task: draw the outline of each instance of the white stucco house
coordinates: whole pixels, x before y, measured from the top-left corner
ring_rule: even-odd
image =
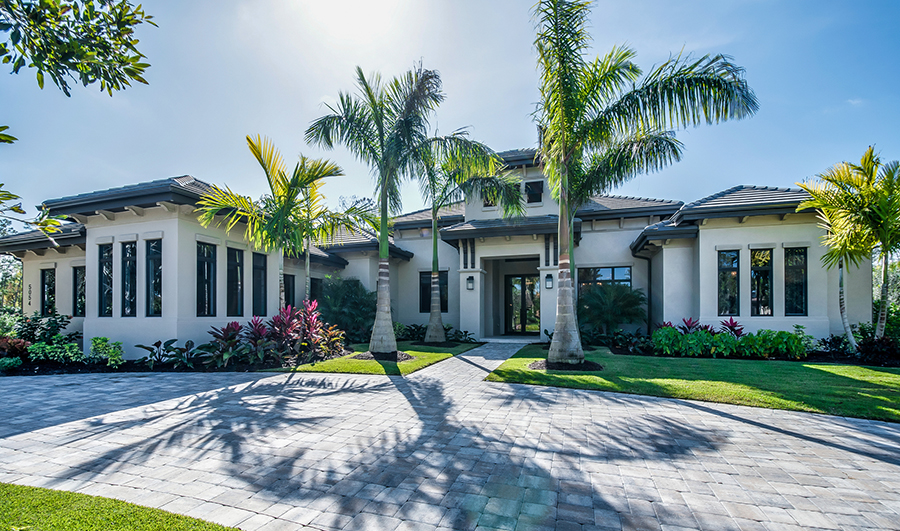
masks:
[[[132,345],[173,338],[206,342],[209,328],[256,315],[271,317],[278,309],[278,255],[257,252],[242,239],[243,231],[200,226],[193,208],[209,185],[188,175],[45,201],[42,206],[73,221],[56,237],[57,248],[37,231],[0,238],[0,252],[16,256],[23,262],[23,312],[30,314],[56,308],[61,313],[74,315],[71,328],[82,330],[85,340],[102,335],[125,345],[127,358],[143,354]],[[658,323],[692,317],[713,325],[732,316],[750,331],[761,329],[790,330],[799,323],[816,338],[842,332],[838,307],[838,275],[822,266],[821,230],[813,212],[796,213],[796,207],[806,196],[802,190],[756,186],[737,186],[691,203],[609,195],[597,196],[577,211],[574,228],[578,286],[615,281],[643,290],[649,301],[646,329]],[[503,219],[497,207],[475,199],[443,210],[440,222],[443,321],[481,338],[509,335],[539,335],[554,328],[556,305],[557,207],[531,149],[501,152],[506,164],[521,176],[527,211],[523,218]],[[431,259],[431,225],[428,210],[395,217],[390,247],[394,320],[407,324],[428,323]],[[357,278],[374,291],[378,267],[377,237],[370,233],[345,235],[338,244],[311,249],[313,298],[326,274]],[[871,262],[845,272],[850,322],[871,320]],[[285,259],[287,302],[296,303],[304,297],[303,257]]]

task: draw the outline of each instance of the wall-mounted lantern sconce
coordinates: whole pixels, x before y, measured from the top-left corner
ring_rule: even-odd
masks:
[[[474,290],[474,276],[468,276],[466,280],[466,286],[467,290]]]
[[[548,289],[553,289],[553,285],[554,283],[552,274],[547,274],[545,278],[545,288]]]

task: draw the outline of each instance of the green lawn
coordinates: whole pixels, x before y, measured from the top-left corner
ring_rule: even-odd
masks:
[[[173,514],[162,510],[148,508],[117,500],[61,491],[7,484],[0,484],[0,531],[156,531],[160,530],[173,531],[215,531],[236,530],[185,516]]]
[[[384,361],[350,359],[357,354],[368,350],[368,344],[361,344],[349,345],[356,352],[346,356],[321,362],[302,365],[296,367],[273,370],[283,372],[311,372],[367,374],[406,375],[453,356],[467,351],[481,345],[478,343],[462,343],[455,347],[437,347],[418,345],[414,345],[410,342],[398,342],[398,349],[416,358],[399,363]]]
[[[553,371],[536,371],[526,368],[532,362],[546,357],[546,351],[536,345],[528,345],[486,377],[490,381],[599,390],[812,412],[900,422],[900,369],[803,362],[678,358],[614,355],[605,348],[585,352],[586,358],[601,364],[605,370],[594,372]]]

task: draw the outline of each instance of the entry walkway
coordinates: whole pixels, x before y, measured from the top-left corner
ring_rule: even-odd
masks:
[[[756,530],[900,528],[900,425],[816,415],[617,394],[483,382],[483,377],[522,345],[494,342],[420,371],[407,378],[344,375],[176,374],[84,375],[0,378],[0,392],[8,399],[0,425],[0,480],[112,497],[249,529],[395,530],[466,529],[549,530],[553,529]]]

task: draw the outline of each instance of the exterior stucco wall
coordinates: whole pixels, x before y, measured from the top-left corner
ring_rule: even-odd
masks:
[[[654,267],[654,274],[660,277],[662,284],[662,311],[654,313],[655,325],[665,321],[679,323],[683,317],[696,316],[699,310],[698,299],[698,287],[695,281],[696,255],[696,240],[688,239],[684,240],[674,240],[665,245],[658,256],[662,256],[662,263],[660,268]]]
[[[699,275],[699,317],[701,322],[716,325],[725,317],[718,316],[717,295],[717,251],[740,249],[739,295],[739,316],[734,316],[749,332],[761,329],[791,330],[794,324],[804,325],[808,334],[821,338],[832,333],[842,333],[837,300],[838,287],[836,270],[825,270],[820,259],[826,250],[820,243],[823,230],[817,226],[814,214],[790,215],[783,220],[778,216],[759,216],[747,218],[742,224],[738,218],[712,219],[700,227],[697,241],[699,258],[696,270]],[[784,316],[784,251],[785,247],[808,247],[808,316]],[[757,248],[773,248],[773,316],[750,316],[750,250]],[[848,313],[851,323],[871,320],[870,310],[872,301],[871,280],[871,263],[867,262],[859,268],[850,267],[847,276],[849,298]]]
[[[538,181],[543,181],[543,190],[542,201],[538,203],[526,204],[525,216],[559,215],[559,206],[552,198],[546,178],[537,167],[529,168],[518,168],[513,170],[512,174],[522,179],[521,190],[524,195],[525,182]],[[465,214],[466,220],[487,219],[495,219],[502,216],[502,210],[497,207],[485,207],[480,199],[469,199],[466,203]]]
[[[73,283],[74,275],[73,268],[85,265],[85,251],[75,246],[62,247],[60,252],[51,249],[46,251],[42,257],[29,253],[21,259],[23,268],[23,288],[22,309],[24,314],[28,316],[41,311],[41,271],[45,269],[55,269],[56,277],[55,295],[57,312],[64,315],[73,315],[74,301]],[[83,332],[84,317],[72,317],[70,323],[65,332]]]
[[[396,276],[392,277],[392,288],[396,285],[397,295],[393,302],[394,317],[399,322],[405,324],[428,324],[429,313],[420,313],[419,300],[419,275],[424,272],[431,273],[433,250],[430,229],[423,231],[402,231],[401,238],[394,240],[397,246],[415,255],[408,261],[397,261]],[[459,329],[460,306],[459,301],[459,276],[456,272],[459,264],[459,252],[447,243],[438,241],[438,258],[440,271],[447,271],[448,279],[448,312],[442,313],[442,322]]]

